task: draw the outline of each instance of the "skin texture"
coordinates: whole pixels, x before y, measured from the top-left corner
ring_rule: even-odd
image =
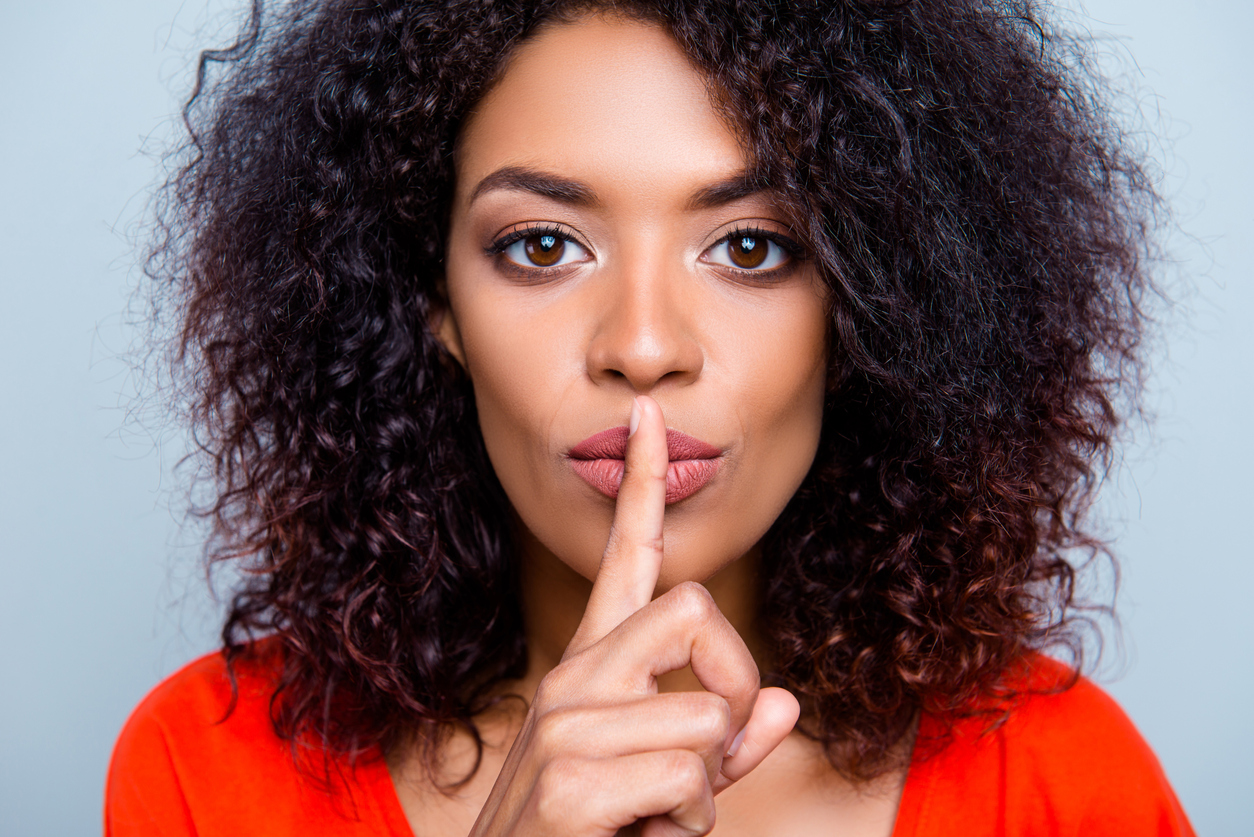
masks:
[[[812,463],[820,429],[826,370],[826,312],[823,286],[809,263],[795,259],[785,275],[759,279],[716,264],[718,239],[743,226],[790,236],[785,217],[765,192],[711,208],[691,208],[701,191],[743,174],[746,159],[735,134],[719,119],[708,99],[703,80],[659,28],[605,23],[584,31],[568,26],[552,26],[518,50],[502,80],[480,104],[459,141],[457,183],[447,259],[448,312],[441,333],[472,379],[481,427],[492,464],[527,534],[532,560],[547,550],[590,582],[595,577],[615,505],[576,476],[564,454],[595,432],[626,424],[632,396],[647,393],[660,403],[668,425],[725,451],[719,474],[702,491],[667,510],[661,591],[685,580],[704,581],[753,548],[793,494]],[[551,276],[522,273],[506,256],[483,253],[501,234],[532,221],[560,227],[582,244],[583,254]],[[576,181],[596,196],[583,206],[507,185],[476,192],[495,172],[518,167]]]
[[[546,28],[520,48],[461,135],[448,257],[448,308],[438,317],[437,333],[472,381],[486,447],[522,529],[524,607],[530,653],[528,677],[504,690],[527,700],[525,717],[504,708],[478,721],[485,738],[484,763],[471,782],[454,794],[437,794],[403,753],[390,759],[397,790],[417,832],[472,834],[614,834],[625,827],[653,835],[710,833],[720,811],[728,822],[717,833],[829,833],[833,822],[846,823],[851,833],[888,834],[900,791],[900,775],[855,792],[835,775],[816,746],[790,733],[800,708],[783,689],[760,689],[751,585],[758,542],[803,480],[818,446],[826,373],[826,300],[812,265],[766,242],[790,236],[786,217],[765,192],[708,200],[715,187],[742,181],[746,159],[737,136],[716,114],[703,80],[660,28],[601,16]],[[596,432],[622,424],[631,428],[623,486],[613,501],[578,478],[565,454]],[[718,475],[697,494],[667,505],[667,427],[687,433],[722,450]],[[501,250],[501,236],[537,225],[567,243],[551,268],[535,264],[523,243]],[[748,230],[768,254],[760,272],[736,268],[726,238],[742,242]],[[444,753],[450,776],[462,769],[468,743],[454,734]]]

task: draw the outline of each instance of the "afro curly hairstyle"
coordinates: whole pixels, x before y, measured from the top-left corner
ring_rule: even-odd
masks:
[[[190,138],[163,194],[148,270],[158,311],[178,319],[168,355],[211,482],[209,560],[245,565],[222,635],[229,661],[249,651],[251,638],[278,634],[285,654],[271,713],[278,734],[356,757],[416,737],[432,749],[452,724],[471,729],[501,683],[526,670],[516,546],[508,504],[484,452],[470,387],[428,327],[439,292],[459,127],[521,42],[541,24],[601,9],[661,25],[705,74],[726,118],[741,131],[758,175],[788,206],[831,293],[830,382],[817,461],[763,544],[762,622],[775,664],[765,677],[801,698],[803,731],[824,744],[835,768],[856,779],[881,774],[921,710],[944,716],[1002,711],[1012,697],[1007,672],[1032,649],[1082,650],[1084,615],[1076,571],[1107,548],[1085,525],[1096,482],[1108,465],[1120,418],[1137,405],[1158,202],[1141,158],[1125,141],[1077,41],[1046,26],[1033,0],[578,2],[552,0],[295,0],[268,11],[257,0],[246,32],[231,49],[202,53],[196,89],[184,112]]]

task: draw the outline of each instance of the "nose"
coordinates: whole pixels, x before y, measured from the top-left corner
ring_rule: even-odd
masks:
[[[637,264],[603,277],[602,290],[597,308],[602,313],[587,350],[587,370],[592,379],[599,383],[626,382],[635,392],[646,393],[664,384],[685,385],[697,380],[704,363],[704,351],[696,330],[699,301],[693,297],[696,288],[679,273],[668,271],[655,264]]]

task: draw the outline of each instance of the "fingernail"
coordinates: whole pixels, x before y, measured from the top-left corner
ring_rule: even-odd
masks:
[[[629,422],[629,438],[635,433],[638,428],[641,416],[641,409],[639,403],[638,398],[633,398]]]
[[[733,740],[726,754],[728,758],[734,757],[737,753],[743,743],[746,734],[747,728],[741,730]]]

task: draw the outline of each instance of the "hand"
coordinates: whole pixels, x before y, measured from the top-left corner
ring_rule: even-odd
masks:
[[[653,399],[642,396],[633,401],[631,435],[611,533],[584,616],[560,663],[541,681],[520,732],[472,831],[474,837],[530,835],[608,837],[637,823],[646,837],[707,834],[715,825],[714,796],[753,770],[791,732],[800,711],[795,697],[781,689],[759,689],[760,675],[747,647],[701,585],[687,581],[652,601],[663,557],[663,522],[668,459],[662,410]],[[689,665],[706,691],[657,694],[657,676]]]

